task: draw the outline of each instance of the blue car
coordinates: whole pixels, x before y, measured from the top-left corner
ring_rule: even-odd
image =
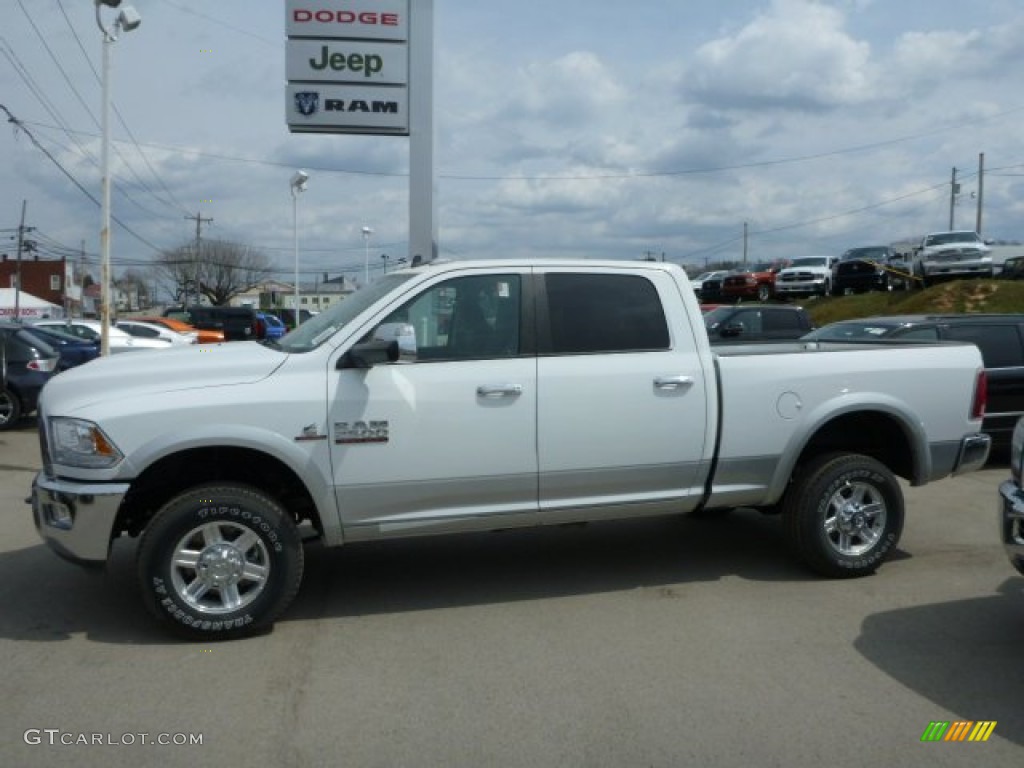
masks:
[[[47,381],[55,374],[58,361],[58,353],[39,337],[32,334],[21,325],[3,322],[0,326],[0,431],[16,427],[22,416],[29,414],[36,409],[39,395]]]
[[[282,320],[276,316],[266,312],[258,313],[258,318],[263,322],[265,329],[265,334],[264,338],[274,340],[279,339],[285,335],[288,330]]]
[[[94,359],[100,356],[100,348],[99,343],[89,341],[62,331],[52,326],[32,326],[25,329],[29,333],[38,337],[51,346],[59,355],[57,366],[57,372],[66,370]]]

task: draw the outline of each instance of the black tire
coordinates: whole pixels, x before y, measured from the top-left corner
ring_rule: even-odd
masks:
[[[782,511],[790,543],[797,557],[809,568],[820,575],[838,578],[853,578],[872,574],[898,545],[904,521],[904,501],[900,485],[890,470],[873,458],[858,454],[832,453],[817,458],[797,472],[783,500]]]
[[[772,292],[771,286],[766,284],[762,284],[757,287],[757,301],[762,302],[768,301],[771,298]]]
[[[0,392],[0,431],[12,429],[19,423],[22,415],[22,405],[20,399],[17,394],[7,387],[4,387]]]
[[[144,532],[137,555],[138,575],[144,601],[153,614],[170,625],[174,632],[190,639],[209,640],[229,639],[252,634],[269,627],[294,599],[302,579],[304,556],[301,539],[294,520],[276,501],[253,487],[229,484],[199,485],[172,499],[158,511]]]

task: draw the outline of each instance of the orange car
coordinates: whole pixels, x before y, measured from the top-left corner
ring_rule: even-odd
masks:
[[[133,320],[158,324],[171,330],[181,333],[197,333],[197,343],[201,344],[208,343],[220,343],[225,341],[223,331],[213,330],[199,329],[185,322],[166,317],[158,316],[148,316],[144,317],[132,317]]]

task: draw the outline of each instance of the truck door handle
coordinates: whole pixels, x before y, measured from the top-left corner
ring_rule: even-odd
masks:
[[[482,385],[478,386],[476,392],[479,397],[495,398],[508,397],[516,397],[522,394],[522,386],[517,384],[504,384],[502,385]]]
[[[679,375],[677,376],[659,376],[654,379],[654,386],[658,389],[679,389],[694,385],[694,380],[691,376]]]

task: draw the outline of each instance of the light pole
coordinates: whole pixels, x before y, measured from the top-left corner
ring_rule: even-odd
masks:
[[[110,49],[121,31],[131,31],[139,26],[141,18],[132,6],[122,8],[114,23],[112,31],[105,27],[100,16],[101,4],[115,9],[120,6],[122,0],[94,0],[96,22],[103,35],[102,62],[102,144],[101,152],[102,190],[100,244],[101,248],[101,355],[109,356],[110,298],[111,285],[110,246],[110,167],[109,160],[110,138],[109,120],[110,106]]]
[[[295,270],[294,305],[295,328],[299,327],[301,321],[300,314],[299,256],[297,218],[297,205],[298,195],[306,189],[309,176],[305,171],[299,170],[291,177],[290,186],[293,203],[293,239]]]
[[[364,241],[365,255],[365,262],[364,285],[368,285],[369,281],[369,237],[373,234],[373,230],[368,226],[363,226],[361,230]]]

